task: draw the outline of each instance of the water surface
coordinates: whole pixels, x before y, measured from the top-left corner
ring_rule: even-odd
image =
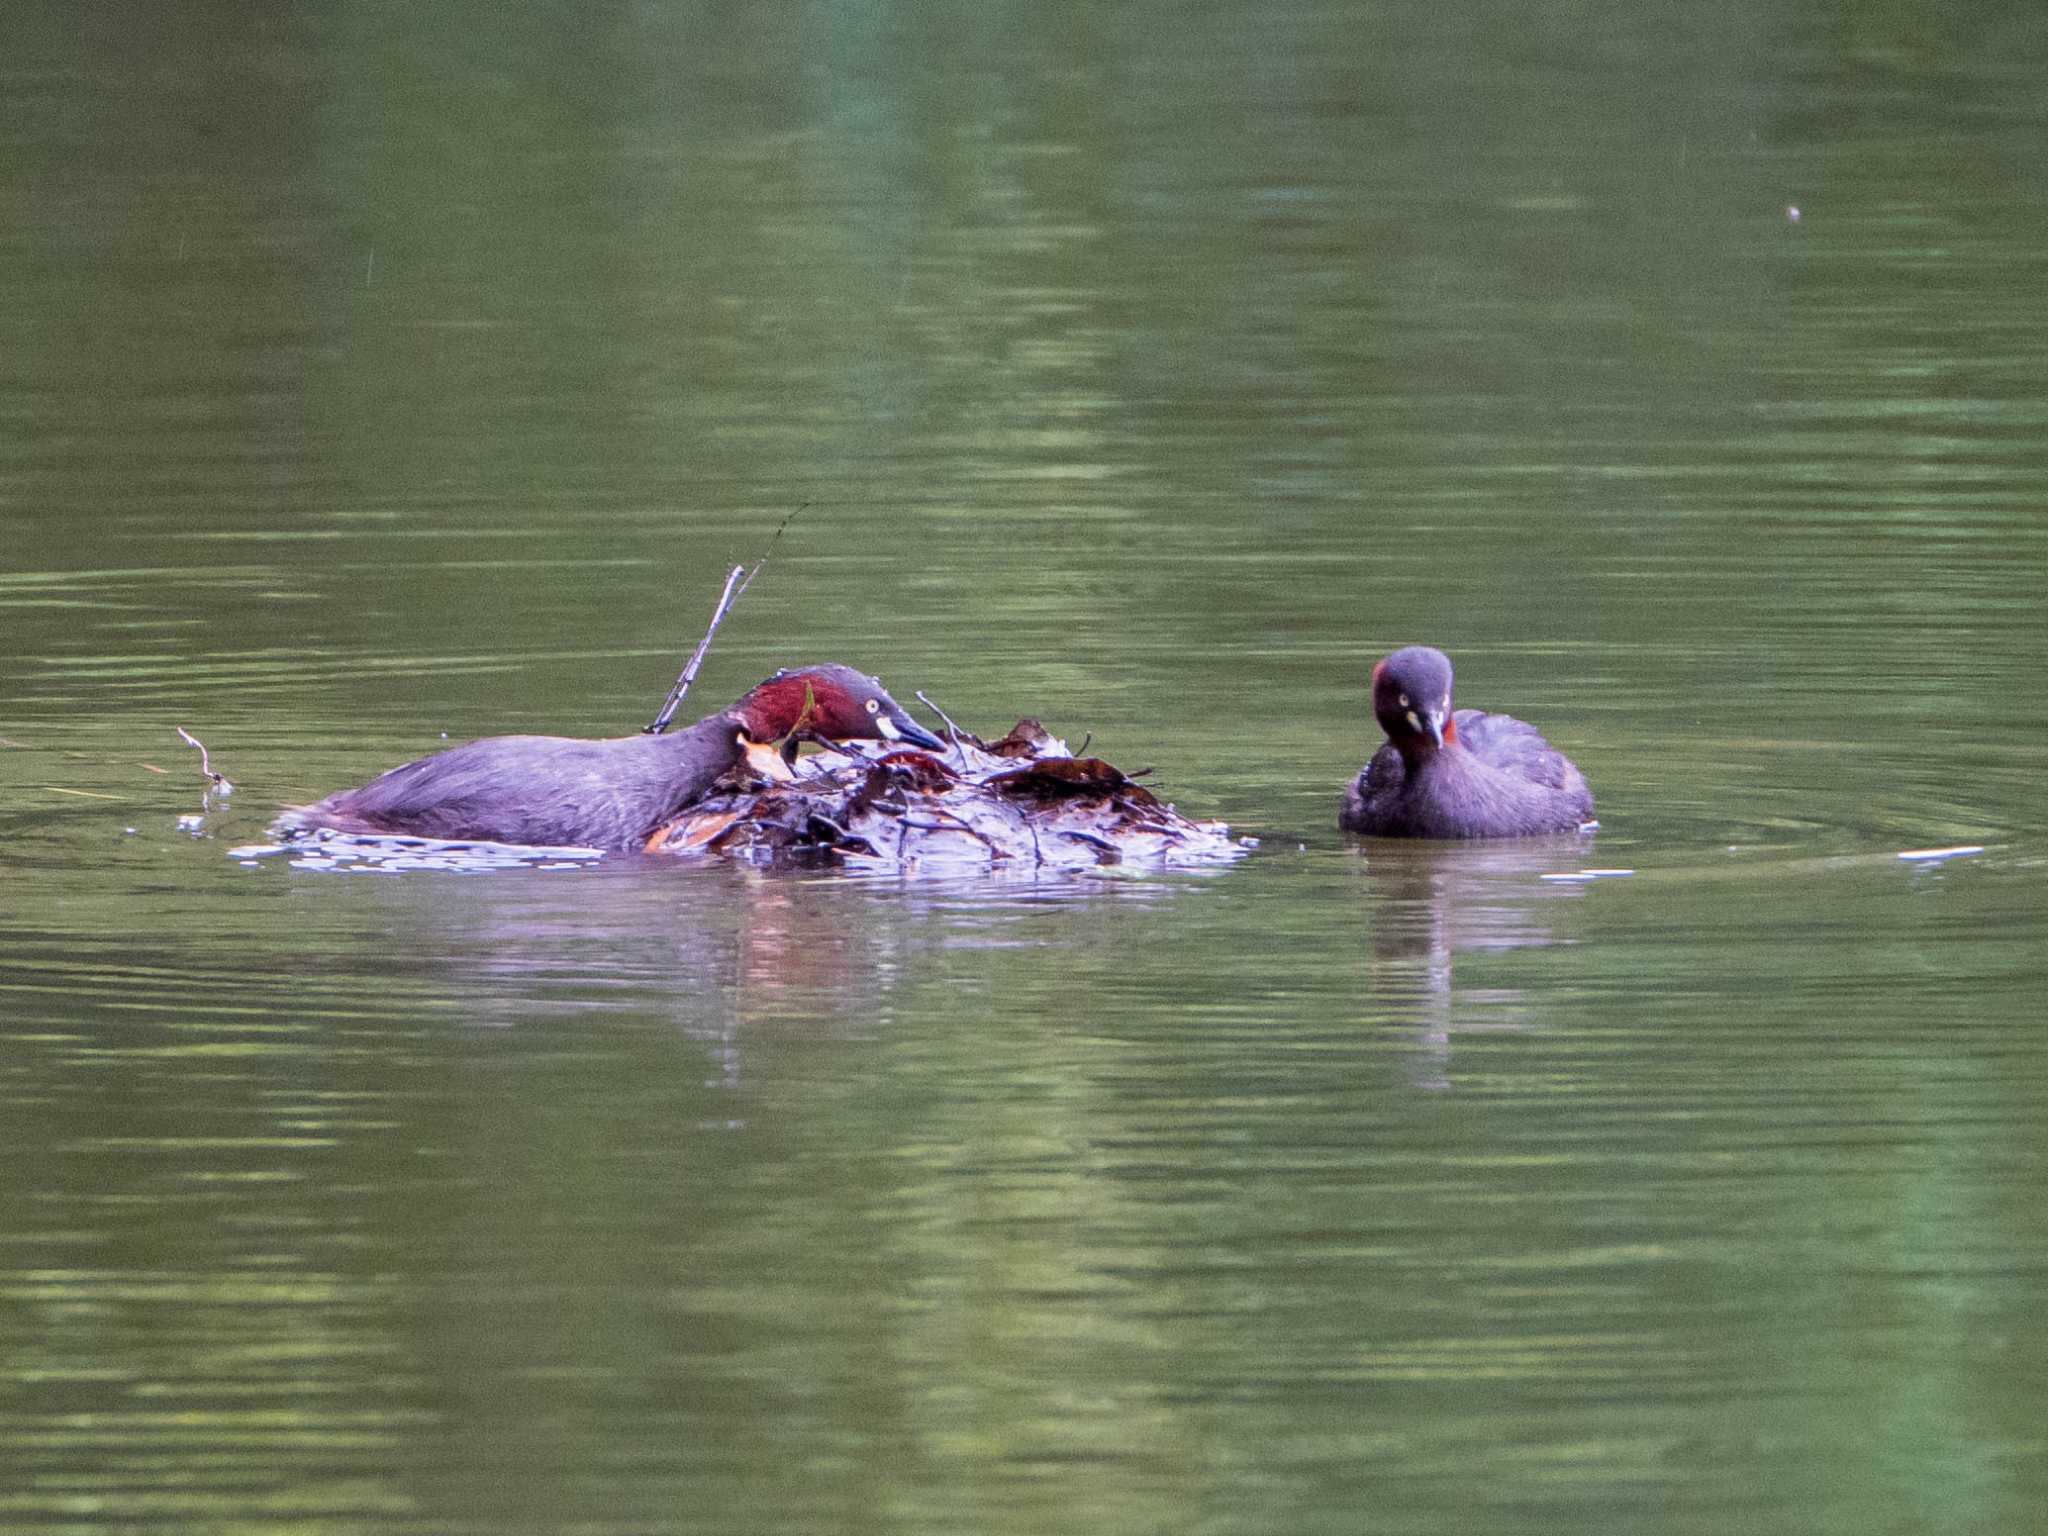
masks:
[[[0,1528],[261,1531],[2019,1531],[2048,1500],[2037,1386],[2048,1355],[2042,833],[2048,211],[2031,13],[1981,4],[1933,19],[1848,5],[1503,18],[1451,5],[1262,8],[676,7],[194,19],[135,5],[26,12],[6,48],[0,464]],[[469,734],[630,731],[652,714],[724,579],[801,506],[691,696],[709,710],[784,663],[843,658],[989,732],[1027,713],[1263,843],[1218,875],[989,887],[638,866],[348,875],[231,860],[275,811]],[[1588,772],[1603,824],[1592,839],[1487,848],[1361,847],[1334,831],[1337,790],[1373,745],[1362,681],[1373,656],[1421,638],[1453,653],[1463,701],[1539,721]],[[238,786],[208,799],[182,724]]]

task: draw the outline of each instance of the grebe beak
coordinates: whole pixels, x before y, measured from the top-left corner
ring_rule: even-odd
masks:
[[[749,768],[759,776],[773,782],[791,782],[796,776],[774,744],[753,741],[742,731],[738,737],[743,758]]]
[[[1437,748],[1441,749],[1444,745],[1444,726],[1446,714],[1441,710],[1423,712],[1423,725],[1427,733],[1432,739]]]
[[[906,715],[884,713],[876,717],[876,726],[884,738],[893,741],[900,740],[930,751],[945,751],[945,743]]]

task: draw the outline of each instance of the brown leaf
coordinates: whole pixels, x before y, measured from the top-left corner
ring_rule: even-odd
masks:
[[[1056,739],[1037,719],[1028,717],[1019,720],[1003,738],[987,746],[986,750],[992,755],[1004,758],[1036,758],[1042,750]]]
[[[645,846],[646,853],[679,852],[702,847],[723,832],[739,819],[741,812],[736,809],[729,811],[696,815],[686,815],[668,823],[656,831]]]
[[[1068,758],[1038,759],[1026,767],[994,776],[985,781],[987,786],[1005,794],[1054,798],[1083,795],[1108,795],[1127,788],[1145,793],[1114,766],[1099,758]]]

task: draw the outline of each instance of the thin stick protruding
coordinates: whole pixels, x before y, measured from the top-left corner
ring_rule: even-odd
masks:
[[[939,717],[946,727],[951,744],[957,752],[961,747],[961,738],[963,734],[949,715],[926,694],[921,689],[913,695],[928,707]]]
[[[232,786],[229,780],[223,775],[211,769],[208,750],[202,742],[181,726],[174,728],[178,736],[188,745],[200,751],[202,757],[201,772],[216,787],[231,790]]]
[[[766,549],[752,567],[735,566],[729,574],[707,630],[670,691],[660,711],[652,722],[643,729],[643,733],[659,735],[666,731],[698,673],[717,629],[731,609],[766,563],[786,528],[810,503],[806,501],[786,515],[772,536]]]
[[[715,632],[735,601],[739,590],[744,588],[745,566],[735,566],[728,575],[721,596],[705,633],[668,694],[661,709],[653,721],[644,728],[644,733],[659,735],[667,729],[689,688],[694,682]]]
[[[761,556],[747,573],[738,591],[733,597],[736,602],[771,556],[783,533],[793,520],[811,505],[810,501],[805,501],[788,513],[778,526]]]

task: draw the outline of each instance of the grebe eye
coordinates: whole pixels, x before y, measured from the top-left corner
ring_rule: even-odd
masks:
[[[874,698],[868,698],[865,703],[865,709],[871,716],[879,713],[879,700]]]
[[[1411,704],[1411,700],[1405,692],[1399,695],[1398,701],[1399,707],[1405,710],[1409,708]]]

